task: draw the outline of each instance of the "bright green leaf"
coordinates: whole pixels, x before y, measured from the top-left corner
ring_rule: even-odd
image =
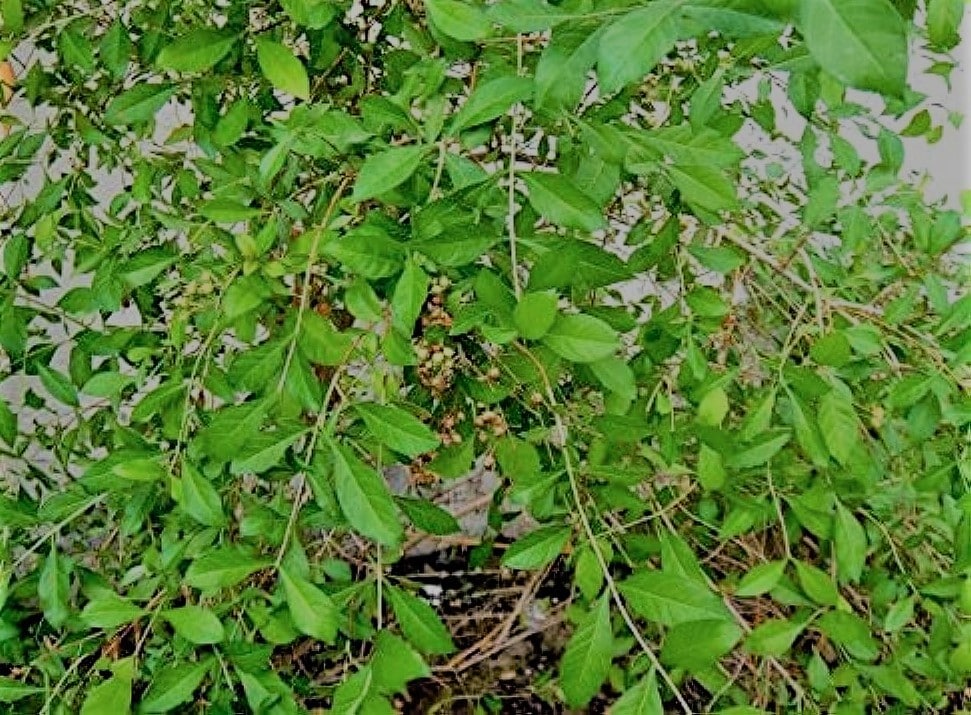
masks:
[[[592,316],[580,314],[560,316],[543,338],[544,344],[562,357],[573,362],[588,363],[602,360],[614,354],[620,346],[617,334],[606,322]]]
[[[225,57],[236,42],[236,37],[223,31],[207,28],[203,28],[189,32],[163,47],[156,60],[159,67],[163,69],[190,73],[206,71]]]
[[[301,99],[308,100],[310,95],[309,79],[305,67],[289,48],[282,44],[265,38],[257,39],[257,58],[263,74],[275,88]]]

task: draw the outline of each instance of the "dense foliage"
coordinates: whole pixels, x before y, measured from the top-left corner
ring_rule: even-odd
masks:
[[[625,715],[671,712],[953,712],[965,707],[971,662],[971,303],[961,214],[926,202],[915,182],[900,177],[905,136],[935,142],[952,116],[908,86],[909,57],[929,56],[929,72],[948,78],[963,0],[862,0],[423,0],[389,0],[361,5],[332,0],[1,0],[0,59],[10,58],[17,82],[6,138],[1,141],[0,460],[0,701],[13,712],[361,713],[419,712],[416,692],[438,682],[440,699],[427,712],[520,712],[490,684],[450,700],[450,674],[466,648],[432,597],[397,564],[431,542],[469,569],[525,571],[524,595],[551,581],[566,597],[518,604],[484,649],[554,625],[566,634],[550,665],[528,674],[530,703]],[[462,509],[443,497],[464,475],[496,472],[484,531],[473,548],[453,547]]]

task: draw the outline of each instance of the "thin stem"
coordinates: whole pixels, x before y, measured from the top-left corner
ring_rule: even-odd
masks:
[[[23,553],[14,561],[11,567],[11,571],[15,571],[18,567],[22,565],[27,558],[41,548],[47,541],[58,533],[63,528],[106,499],[106,493],[93,498],[70,514],[61,521],[51,527],[41,536]]]
[[[509,139],[510,143],[507,184],[507,228],[510,256],[512,281],[515,296],[519,299],[522,293],[518,272],[517,241],[515,224],[516,202],[515,192],[516,182],[515,174],[517,150],[517,134],[519,122],[519,105],[513,108],[512,123]],[[517,75],[522,76],[523,60],[523,40],[521,35],[517,35]]]
[[[314,233],[301,288],[301,293],[295,326],[276,391],[279,395],[285,387],[287,377],[294,358],[304,315],[309,301],[310,287],[313,269],[316,262],[321,240],[326,230],[337,204],[350,181],[350,177],[344,177],[338,186],[325,211],[320,227]]]
[[[587,540],[603,574],[607,588],[622,618],[641,649],[672,692],[682,710],[690,715],[693,711],[637,626],[624,601],[591,525],[584,506],[577,477],[569,449],[564,448],[563,453],[564,464],[577,514]],[[525,354],[535,365],[543,382],[547,400],[553,416],[556,431],[563,443],[567,443],[568,430],[557,410],[558,403],[544,367],[527,348],[516,343],[517,348]]]

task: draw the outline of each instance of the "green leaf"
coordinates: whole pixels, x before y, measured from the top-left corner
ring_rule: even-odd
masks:
[[[537,64],[535,75],[535,106],[569,110],[574,108],[581,99],[586,88],[588,73],[597,60],[599,46],[606,27],[601,25],[595,29],[588,25],[571,24],[557,30],[547,46],[543,51]]]
[[[66,560],[60,556],[52,543],[50,551],[40,572],[37,588],[37,595],[45,618],[51,626],[57,629],[64,625],[70,615],[69,596],[70,583]]]
[[[373,692],[373,677],[371,665],[367,665],[359,669],[350,676],[346,678],[334,692],[330,715],[394,715],[394,710],[385,698]]]
[[[737,469],[746,469],[760,466],[769,462],[791,439],[791,434],[787,432],[769,432],[754,440],[726,460],[726,466]]]
[[[533,570],[541,568],[550,563],[561,554],[573,531],[567,526],[549,526],[534,530],[519,539],[509,546],[502,558],[502,564],[508,568],[527,570]]]
[[[965,0],[928,0],[927,7],[927,26],[930,43],[936,48],[942,50],[949,50],[960,44],[960,31],[965,5]]]
[[[558,6],[550,4],[544,0],[504,0],[488,7],[488,14],[491,19],[503,26],[518,33],[527,33],[550,29],[555,25],[570,19],[572,15]]]
[[[0,703],[13,703],[36,694],[43,693],[45,689],[26,685],[12,678],[5,676],[0,676]]]
[[[880,653],[880,645],[873,635],[871,627],[868,621],[855,614],[837,610],[830,610],[819,618],[815,625],[838,646],[844,647],[853,658],[869,662],[877,659]]]
[[[199,209],[200,214],[206,218],[217,223],[236,223],[246,221],[261,215],[260,208],[251,207],[237,201],[230,199],[217,198],[207,202]],[[258,300],[262,297],[252,292],[253,297]],[[231,301],[230,295],[227,290],[227,301]],[[236,314],[235,310],[231,315]]]
[[[396,283],[391,303],[394,327],[405,336],[411,336],[428,294],[429,286],[429,279],[416,260],[412,259],[406,262],[404,270]]]
[[[668,631],[660,656],[663,663],[674,668],[682,668],[692,672],[703,672],[710,667],[720,658],[730,652],[742,637],[742,630],[734,622],[723,620],[702,620],[677,624]]]
[[[329,644],[336,640],[339,620],[338,610],[332,599],[310,582],[296,574],[292,573],[285,566],[280,569],[280,579],[283,585],[290,614],[294,624],[300,632]]]
[[[168,473],[166,468],[160,462],[158,457],[148,457],[127,459],[114,465],[111,470],[113,474],[124,479],[137,482],[154,482],[165,478]]]
[[[729,247],[714,247],[691,245],[688,250],[705,268],[723,274],[728,274],[745,264],[745,259],[736,251]]]
[[[582,314],[561,315],[543,338],[543,343],[562,357],[573,362],[588,363],[599,361],[611,356],[619,349],[620,343],[617,333],[606,323],[598,318]]]
[[[696,25],[692,30],[697,33],[705,33],[716,31],[727,37],[738,38],[760,37],[765,35],[778,36],[785,28],[785,24],[774,18],[764,16],[765,10],[758,5],[750,11],[744,8],[745,3],[739,3],[743,8],[723,7],[732,3],[707,0],[697,4],[688,4],[684,7],[685,19]]]
[[[533,90],[533,80],[521,77],[500,77],[479,85],[469,97],[455,116],[448,132],[454,135],[468,128],[489,122],[504,114],[515,104],[529,98]]]
[[[210,609],[197,605],[189,605],[178,608],[165,610],[160,613],[161,617],[168,622],[179,636],[194,644],[215,644],[223,641],[225,637],[224,627],[217,616]]]
[[[727,176],[725,171],[708,166],[683,164],[676,166],[666,166],[665,169],[673,182],[680,192],[684,201],[694,209],[706,212],[730,211],[739,208],[736,184]]]
[[[101,61],[111,74],[117,78],[123,77],[127,70],[133,47],[127,28],[120,20],[116,19],[102,37],[99,47],[99,54]]]
[[[91,72],[95,69],[93,49],[90,42],[84,35],[78,25],[63,28],[57,35],[58,50],[65,64],[71,65],[85,72]]]
[[[905,23],[889,0],[801,0],[799,26],[811,55],[823,69],[848,86],[895,96],[902,95],[906,85],[908,66],[908,51]]]
[[[868,547],[868,541],[864,528],[849,509],[844,506],[841,502],[837,502],[833,528],[834,554],[838,573],[841,580],[852,583],[858,583],[865,569]]]
[[[31,254],[31,240],[23,233],[19,233],[6,240],[3,250],[3,268],[4,272],[9,278],[14,279],[18,278],[21,274],[29,259]]]
[[[631,608],[639,615],[651,621],[670,626],[690,621],[709,620],[732,620],[731,616],[721,599],[704,585],[693,579],[664,572],[641,570],[621,583],[620,589]]]
[[[118,396],[125,387],[133,382],[133,377],[127,375],[123,375],[115,371],[98,372],[91,376],[84,384],[81,389],[81,393],[95,397],[109,398]]]
[[[249,473],[258,474],[280,465],[288,449],[299,439],[307,433],[307,429],[300,425],[281,425],[277,430],[260,432],[247,441],[239,451],[239,455],[231,461],[230,472],[235,475]]]
[[[354,337],[350,334],[339,331],[330,320],[321,316],[315,312],[308,311],[304,315],[301,327],[301,332],[298,338],[301,350],[308,360],[316,364],[334,366],[344,364],[350,357],[355,345]],[[278,373],[282,371],[283,360],[279,363]]]
[[[116,675],[90,689],[80,710],[80,715],[127,715],[131,712],[132,684],[131,679],[120,675]]]
[[[831,390],[821,399],[818,411],[818,420],[823,440],[831,455],[841,464],[847,464],[854,449],[860,441],[859,428],[859,422],[852,402],[836,390]]]
[[[889,633],[894,633],[899,631],[912,621],[915,613],[915,597],[912,595],[893,604],[888,610],[883,625],[883,629]]]
[[[840,598],[837,588],[828,574],[815,566],[801,561],[795,561],[796,572],[800,586],[805,594],[818,604],[826,606],[836,606]]]
[[[183,462],[182,478],[172,484],[173,496],[183,512],[203,525],[217,527],[224,525],[226,521],[221,498],[212,483],[207,479],[191,464]]]
[[[634,278],[636,273],[615,254],[589,242],[581,240],[565,239],[551,244],[546,252],[533,265],[530,271],[529,290],[535,292],[553,288],[562,289],[574,287],[580,290],[588,290],[611,285]]]
[[[351,197],[353,201],[358,202],[373,198],[392,190],[410,178],[418,168],[427,149],[419,144],[400,147],[394,147],[378,153],[369,155],[360,169]]]
[[[626,691],[614,704],[610,710],[610,715],[664,715],[665,711],[658,688],[655,672],[651,670],[640,682]]]
[[[221,30],[202,28],[187,33],[162,48],[158,55],[156,62],[161,69],[190,73],[206,71],[225,57],[236,42],[236,36]]]
[[[17,35],[22,31],[24,23],[24,10],[22,0],[3,0],[0,3],[0,17],[5,34]]]
[[[0,397],[0,438],[10,446],[13,446],[18,433],[18,428],[17,417],[10,409],[6,402]]]
[[[533,208],[546,219],[560,226],[587,231],[595,231],[606,227],[606,222],[600,208],[593,199],[581,192],[574,182],[562,174],[541,172],[528,172],[522,177],[528,189],[528,199]]]
[[[388,586],[386,590],[389,603],[406,638],[419,650],[428,654],[446,654],[455,650],[454,645],[448,631],[438,618],[433,608],[423,600],[397,587]]]
[[[80,616],[82,621],[90,628],[98,628],[108,630],[112,630],[124,624],[128,624],[144,615],[144,610],[136,605],[112,592],[99,592],[82,610]]]
[[[387,484],[376,471],[358,459],[349,448],[333,443],[335,482],[336,495],[342,510],[351,526],[365,536],[379,543],[390,546],[397,545],[402,539],[403,531]]]
[[[370,662],[373,686],[380,692],[387,695],[406,692],[407,682],[431,676],[431,670],[422,657],[404,640],[386,630],[379,631],[375,639],[375,650]]]
[[[615,92],[630,83],[640,80],[674,47],[680,33],[679,18],[682,2],[667,0],[657,0],[645,7],[632,11],[616,19],[608,28],[600,40],[597,66],[601,92],[608,94]]]
[[[265,38],[259,38],[257,42],[257,57],[259,65],[264,77],[277,89],[304,100],[309,99],[310,93],[309,79],[305,67],[289,48],[282,44]]]
[[[469,0],[425,0],[425,7],[432,24],[445,35],[461,41],[472,41],[484,39],[492,33],[492,23],[479,5]]]
[[[810,416],[807,408],[799,398],[790,392],[789,397],[791,408],[791,417],[797,441],[802,449],[814,464],[819,467],[826,467],[829,463],[829,453],[824,443],[817,424]]]
[[[771,619],[762,623],[750,632],[745,640],[745,647],[747,651],[756,655],[771,657],[778,657],[784,655],[791,647],[797,637],[802,633],[806,624],[800,621],[794,622],[782,619]]]
[[[134,125],[147,122],[152,119],[158,110],[164,106],[175,92],[176,88],[170,85],[162,83],[157,84],[144,83],[133,86],[110,101],[104,113],[104,122],[110,125]]]
[[[528,340],[538,340],[546,334],[555,322],[557,315],[558,296],[552,292],[534,292],[525,294],[518,302],[513,312],[513,318],[517,329],[521,337]]]
[[[54,369],[42,365],[38,365],[38,375],[43,386],[58,401],[70,406],[77,407],[79,404],[77,390],[71,382],[69,378],[62,373]]]
[[[164,713],[173,710],[190,699],[210,670],[212,663],[211,658],[206,658],[196,663],[185,663],[169,668],[164,668],[161,673],[153,681],[139,704],[139,712],[148,713]]]
[[[234,586],[256,572],[270,565],[270,560],[263,557],[255,556],[236,546],[225,546],[198,557],[191,563],[184,576],[184,582],[187,586],[205,591],[210,591]]]
[[[596,602],[572,635],[567,643],[560,662],[560,686],[563,691],[566,703],[573,708],[583,708],[599,692],[610,670],[613,652],[613,636],[610,619],[610,597],[605,595]]]
[[[431,429],[408,412],[393,406],[374,403],[358,403],[354,408],[360,414],[371,433],[384,444],[395,451],[414,457],[437,448],[441,441]]]
[[[634,400],[637,396],[637,387],[634,374],[628,363],[617,357],[611,356],[588,364],[590,369],[603,386],[620,397],[629,400]]]
[[[396,503],[415,527],[427,533],[441,536],[457,533],[462,530],[459,523],[450,512],[425,499],[398,497]]]
[[[706,490],[714,491],[724,488],[727,476],[722,455],[717,451],[704,444],[700,446],[697,468],[698,480]]]
[[[722,388],[717,387],[705,393],[698,406],[697,415],[698,422],[703,425],[716,427],[720,425],[729,411],[729,403],[727,395]]]
[[[336,6],[326,0],[282,0],[281,5],[288,15],[298,24],[313,30],[320,29],[330,24],[337,14]]]
[[[785,573],[786,562],[782,560],[776,560],[755,566],[741,579],[734,595],[738,597],[748,597],[759,596],[772,590],[779,582]]]

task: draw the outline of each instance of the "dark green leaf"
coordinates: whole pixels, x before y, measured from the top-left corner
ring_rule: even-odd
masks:
[[[610,598],[606,594],[596,602],[567,642],[560,664],[560,685],[568,705],[574,708],[585,707],[598,692],[606,679],[610,669],[613,652],[613,636],[610,619]]]
[[[132,125],[144,123],[152,119],[158,110],[164,106],[175,92],[175,88],[167,84],[156,84],[145,83],[135,85],[114,98],[108,105],[105,111],[104,120],[107,124],[120,125]]]
[[[64,557],[60,556],[52,544],[48,555],[41,570],[37,587],[37,596],[46,620],[56,629],[64,625],[70,615],[69,594],[70,583],[67,564]]]
[[[528,570],[540,569],[550,563],[561,554],[573,531],[568,527],[550,526],[537,529],[520,538],[507,549],[502,559],[503,565],[509,568]]]
[[[339,616],[337,608],[332,599],[311,583],[299,575],[292,573],[285,566],[280,569],[280,579],[283,585],[288,607],[294,624],[300,632],[329,644],[335,642],[339,623]]]
[[[598,205],[578,188],[570,179],[561,174],[531,172],[522,176],[529,191],[528,200],[535,210],[548,220],[561,226],[588,231],[595,231],[606,227],[606,222]]]
[[[613,93],[628,84],[642,79],[673,48],[679,33],[679,16],[682,3],[669,0],[657,0],[647,6],[628,13],[613,21],[600,40],[598,60],[598,76],[602,90],[606,93]]]
[[[675,668],[681,668],[694,672],[702,672],[709,668],[720,658],[730,652],[742,637],[742,631],[735,623],[724,620],[704,620],[679,623],[668,631],[660,657],[665,664]]]
[[[385,545],[393,546],[400,542],[403,532],[396,510],[387,485],[380,475],[373,469],[358,459],[349,448],[334,443],[332,449],[334,456],[335,488],[338,501],[351,526],[365,536]]]
[[[351,199],[358,202],[379,196],[399,186],[411,177],[418,168],[426,151],[425,147],[417,145],[390,148],[382,152],[369,155],[360,169]]]
[[[420,651],[430,654],[447,654],[455,649],[448,631],[438,618],[434,610],[423,600],[397,587],[389,586],[387,590],[388,601],[405,636]]]
[[[408,412],[393,406],[374,403],[360,403],[355,406],[356,411],[360,414],[371,433],[387,446],[396,451],[412,457],[428,452],[439,446],[440,440],[431,429]]]
[[[252,574],[270,565],[269,559],[255,556],[238,547],[226,546],[217,549],[197,558],[191,563],[184,576],[184,581],[187,586],[205,591],[210,591],[234,586]]]
[[[456,134],[465,129],[491,121],[507,112],[514,104],[526,100],[533,92],[533,83],[531,79],[519,77],[500,77],[477,87],[453,119],[449,133]]]
[[[195,663],[186,663],[163,669],[160,675],[155,678],[139,703],[139,712],[150,713],[164,713],[173,710],[190,699],[210,670],[212,663],[210,657]]]
[[[732,620],[730,614],[721,599],[704,585],[691,578],[662,572],[642,570],[622,582],[619,587],[630,607],[639,615],[649,620],[670,626],[686,622],[704,620]]]

